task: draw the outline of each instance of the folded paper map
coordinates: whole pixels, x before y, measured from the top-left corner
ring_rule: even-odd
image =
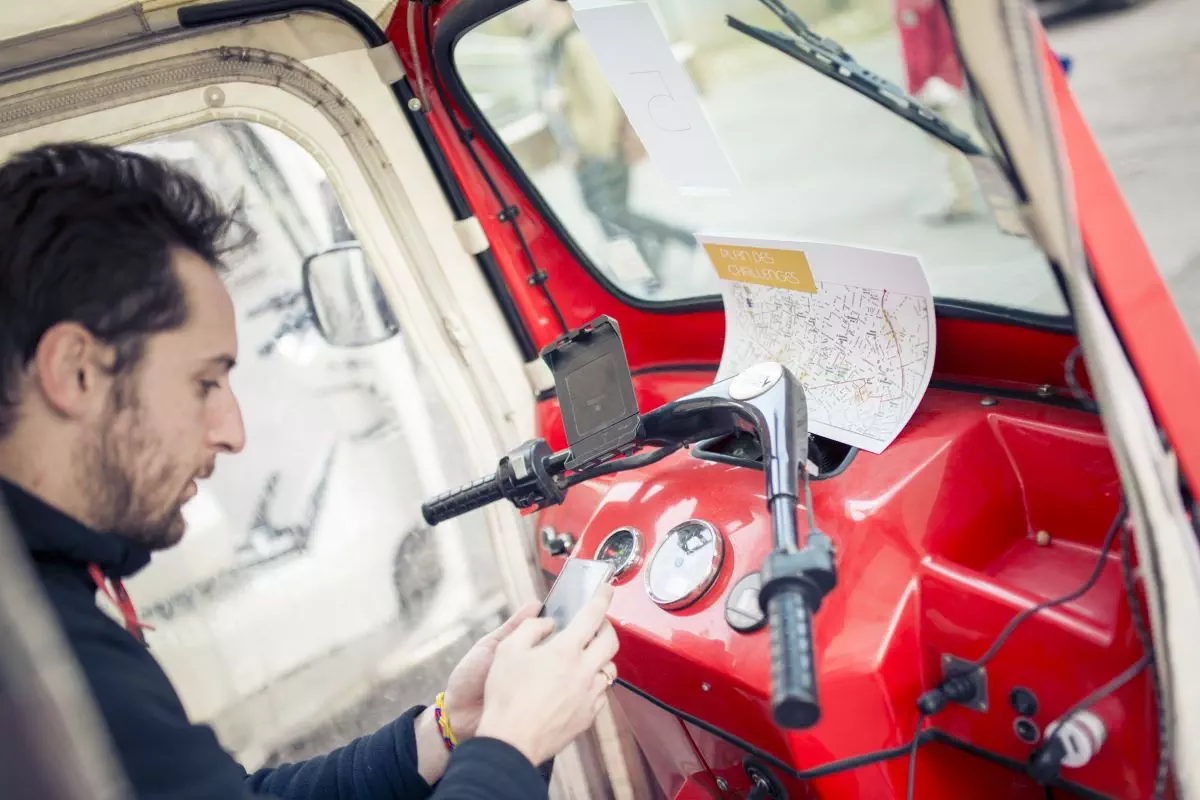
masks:
[[[776,361],[787,367],[805,387],[810,432],[873,452],[880,453],[899,435],[923,396],[931,378],[935,352],[935,315],[929,283],[916,256],[837,244],[701,235],[699,239],[721,279],[726,318],[726,338],[717,380],[727,378],[760,361]]]

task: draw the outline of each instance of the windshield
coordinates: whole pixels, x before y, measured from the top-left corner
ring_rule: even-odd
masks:
[[[909,253],[920,257],[936,297],[1061,316],[1067,311],[1044,255],[1030,240],[1000,231],[965,155],[865,96],[746,33],[746,25],[797,38],[775,12],[760,0],[649,0],[676,56],[693,81],[708,119],[741,184],[722,192],[686,192],[672,186],[638,144],[587,40],[573,21],[570,4],[556,0],[528,0],[467,33],[455,48],[456,67],[472,98],[593,267],[628,294],[646,301],[679,301],[718,294],[717,276],[692,234],[706,232],[841,243]],[[906,91],[981,149],[987,148],[971,117],[969,95],[940,3],[929,0],[794,0],[787,4],[812,30],[844,47],[861,66]]]

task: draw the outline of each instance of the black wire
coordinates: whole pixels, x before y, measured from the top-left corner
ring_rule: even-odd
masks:
[[[1065,724],[1075,715],[1090,708],[1100,701],[1106,698],[1125,685],[1150,664],[1153,656],[1147,654],[1125,670],[1068,709],[1066,713],[1062,715],[1060,725]]]
[[[1122,530],[1121,542],[1122,558],[1121,562],[1123,583],[1133,622],[1144,653],[1153,654],[1153,639],[1144,615],[1137,592],[1132,560],[1133,552],[1131,539],[1132,533],[1128,526]],[[1157,800],[1165,796],[1169,770],[1169,760],[1170,744],[1162,687],[1156,671],[1151,664],[1150,679],[1157,709],[1158,741],[1158,750],[1155,782],[1152,797]]]
[[[671,706],[619,677],[615,683],[662,710],[746,752],[790,777],[800,781],[807,781],[888,761],[911,754],[914,744],[918,747],[933,742],[948,746],[1014,772],[1027,774],[1023,763],[965,742],[935,728],[928,728],[920,732],[912,741],[893,747],[830,762],[805,770],[799,770],[755,745],[705,721]],[[1111,800],[1107,796],[1083,786],[1058,778],[1054,783],[1081,797]]]
[[[813,534],[817,531],[815,520],[810,482],[810,477],[807,462],[807,448],[801,468],[809,535]]]
[[[569,328],[562,313],[545,283],[545,276],[539,270],[532,252],[516,218],[517,206],[509,204],[476,150],[473,137],[462,125],[455,110],[447,105],[445,110],[460,140],[501,208],[501,220],[509,223],[527,260],[531,273],[529,280],[540,289],[563,333],[567,333]],[[430,66],[430,78],[440,85],[439,89],[449,97],[449,91],[437,67],[431,31],[431,4],[422,2],[422,17],[423,37]],[[410,4],[420,0],[409,0]]]
[[[1119,509],[1103,541],[1097,562],[1092,573],[1084,583],[1076,589],[1064,595],[1042,602],[1023,611],[1015,616],[996,638],[985,654],[972,664],[973,669],[982,668],[992,659],[1019,625],[1034,614],[1072,601],[1089,591],[1097,582],[1107,561],[1107,556],[1126,517],[1127,509],[1123,496]]]
[[[599,466],[580,472],[574,473],[566,478],[565,485],[571,487],[600,476],[644,467],[657,462],[681,449],[682,445],[678,444],[661,447],[646,453],[615,459]]]
[[[908,753],[913,746],[911,741],[901,745],[831,762],[805,770],[798,770],[789,764],[752,744],[692,715],[670,706],[652,695],[618,677],[615,683],[644,699],[661,709],[700,729],[742,749],[774,767],[781,772],[797,780],[806,781],[902,757]],[[927,731],[921,734],[918,746],[933,738],[932,733]]]
[[[1095,411],[1097,407],[1095,400],[1083,389],[1077,378],[1078,361],[1082,353],[1082,346],[1077,344],[1070,353],[1064,363],[1064,372],[1065,380],[1072,395],[1085,410]]]
[[[906,796],[907,800],[914,800],[915,794],[915,774],[921,731],[926,718],[923,713],[918,716],[910,750],[908,771]]]

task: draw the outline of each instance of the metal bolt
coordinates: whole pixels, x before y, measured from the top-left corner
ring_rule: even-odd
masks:
[[[1044,547],[1047,546],[1051,543],[1051,535],[1046,530],[1038,530],[1035,536],[1035,540],[1038,546]]]
[[[729,790],[728,782],[724,779],[718,777],[716,781],[717,788],[721,791],[724,792]]]
[[[980,405],[984,407],[991,407],[997,405],[998,401],[997,399],[990,397],[985,397],[980,400]]]
[[[413,97],[408,101],[407,106],[410,111],[417,112],[421,111],[423,107],[421,100],[417,97]]]
[[[1036,394],[1040,397],[1044,398],[1052,396],[1055,392],[1054,389],[1051,385],[1045,384],[1037,387]]]
[[[702,691],[707,692],[711,690],[711,686],[708,682],[703,682],[701,686]]]

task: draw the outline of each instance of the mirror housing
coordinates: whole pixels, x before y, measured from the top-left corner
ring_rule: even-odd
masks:
[[[349,348],[368,346],[385,341],[399,332],[400,328],[374,272],[361,246],[356,242],[344,242],[307,257],[302,266],[302,281],[306,300],[316,328],[330,345]]]

